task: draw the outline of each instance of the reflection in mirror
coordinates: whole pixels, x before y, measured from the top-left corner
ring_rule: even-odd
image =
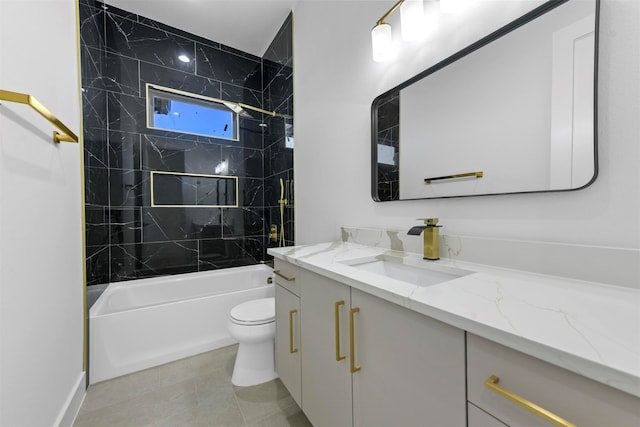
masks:
[[[568,190],[583,188],[593,182],[597,171],[595,133],[595,108],[597,0],[555,0],[548,2],[519,19],[375,99],[372,108],[372,134],[373,144],[372,197],[378,201]]]

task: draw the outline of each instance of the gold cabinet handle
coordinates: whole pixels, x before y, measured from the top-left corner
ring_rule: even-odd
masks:
[[[282,274],[280,270],[274,270],[274,274],[275,274],[280,277],[284,279],[289,282],[291,282],[295,281],[295,277],[288,277]]]
[[[360,307],[350,309],[350,369],[352,374],[361,370],[361,366],[355,365],[354,340],[354,314],[360,312]]]
[[[559,427],[576,427],[576,425],[562,418],[526,399],[498,385],[499,379],[496,375],[491,375],[484,383],[485,387],[486,387],[534,414]]]
[[[289,320],[290,326],[289,330],[290,346],[290,352],[291,354],[299,352],[297,348],[294,348],[294,344],[293,321],[293,317],[298,311],[297,309],[293,309],[289,311]]]
[[[335,303],[334,309],[335,325],[335,341],[336,361],[340,361],[346,358],[347,355],[341,354],[340,347],[340,330],[339,307],[345,305],[345,301],[342,300]]]

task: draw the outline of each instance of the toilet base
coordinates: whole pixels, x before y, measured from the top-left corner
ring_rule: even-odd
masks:
[[[268,341],[259,343],[240,343],[237,353],[231,381],[233,385],[243,387],[261,384],[272,380],[279,377],[275,370],[274,339]]]

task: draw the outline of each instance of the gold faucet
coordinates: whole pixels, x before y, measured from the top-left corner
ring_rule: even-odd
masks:
[[[424,238],[423,259],[432,260],[436,260],[440,259],[439,254],[439,231],[440,225],[437,225],[438,221],[438,218],[423,218],[425,225],[419,226],[415,226],[410,229],[407,234],[410,235],[420,235],[424,230]]]

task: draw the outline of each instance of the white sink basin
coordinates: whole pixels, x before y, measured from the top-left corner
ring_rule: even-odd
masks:
[[[374,258],[368,258],[344,263],[357,269],[420,286],[429,286],[448,281],[473,273],[474,272],[437,264],[430,261],[424,261],[424,265],[411,265],[404,263],[402,258],[398,258],[386,256],[381,256]]]

